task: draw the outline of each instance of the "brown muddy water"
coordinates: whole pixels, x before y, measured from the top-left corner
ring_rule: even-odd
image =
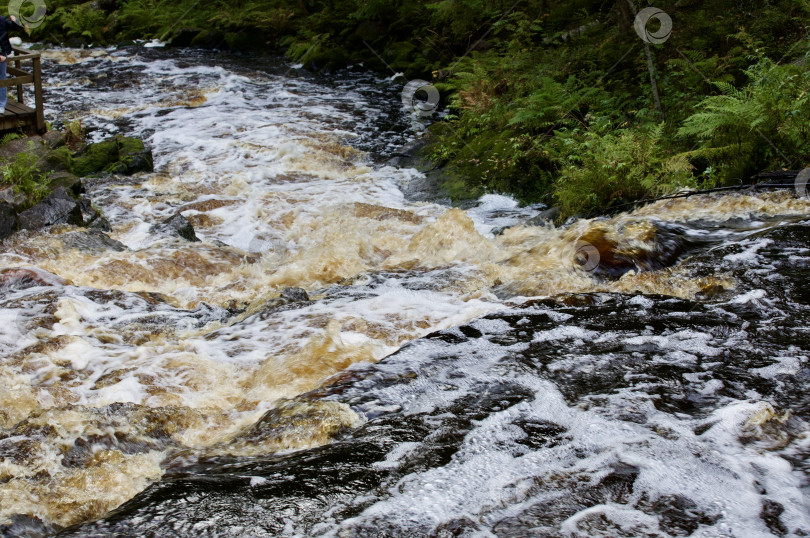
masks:
[[[414,133],[399,101],[399,84],[356,71],[317,77],[273,59],[244,59],[137,47],[102,51],[46,52],[47,98],[57,124],[73,110],[99,140],[116,131],[146,138],[155,151],[155,173],[88,180],[87,194],[112,222],[111,240],[70,226],[7,239],[0,251],[0,533],[15,536],[774,536],[810,535],[808,484],[810,389],[808,314],[810,263],[810,202],[791,193],[708,195],[656,203],[611,218],[580,220],[561,227],[528,225],[542,207],[520,207],[508,197],[488,195],[467,211],[409,196],[422,174],[385,163]],[[193,223],[200,243],[152,233],[151,226],[179,211]]]

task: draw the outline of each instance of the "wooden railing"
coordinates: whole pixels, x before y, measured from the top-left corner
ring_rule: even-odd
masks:
[[[0,116],[0,130],[11,129],[23,127],[31,127],[39,133],[45,132],[46,128],[44,116],[41,68],[41,58],[39,52],[13,47],[14,53],[8,59],[7,73],[12,76],[4,80],[0,80],[0,87],[10,88],[16,86],[17,90],[17,98],[16,102],[12,100],[10,94],[6,109],[6,113]],[[35,105],[33,109],[25,105],[24,98],[24,85],[33,84],[34,90]],[[22,62],[32,61],[31,71],[22,70]]]

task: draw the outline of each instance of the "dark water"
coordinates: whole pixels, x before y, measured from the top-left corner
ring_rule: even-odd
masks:
[[[332,385],[299,398],[342,401],[368,416],[368,423],[327,446],[293,454],[246,459],[217,459],[171,470],[165,478],[103,520],[65,531],[64,535],[302,535],[333,534],[353,536],[558,536],[562,534],[620,536],[657,535],[801,536],[810,531],[806,506],[810,369],[805,364],[810,338],[807,323],[810,226],[795,222],[761,232],[744,243],[713,248],[684,262],[695,272],[729,270],[739,282],[739,290],[699,302],[656,296],[585,294],[530,301],[523,306],[418,340],[375,365],[351,368]],[[726,259],[756,244],[756,256],[740,264]],[[748,422],[753,411],[771,405],[766,414],[758,423]],[[741,301],[742,290],[758,290]]]

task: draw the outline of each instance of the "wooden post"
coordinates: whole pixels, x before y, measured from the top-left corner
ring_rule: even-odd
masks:
[[[46,126],[44,116],[44,107],[41,74],[41,59],[39,53],[31,59],[33,60],[33,74],[35,90],[36,122],[36,129],[40,134],[46,132]]]
[[[24,104],[23,86],[24,85],[20,84],[17,87],[17,99],[20,104]],[[21,61],[16,59],[15,63],[15,67],[18,69],[22,68],[21,67]]]

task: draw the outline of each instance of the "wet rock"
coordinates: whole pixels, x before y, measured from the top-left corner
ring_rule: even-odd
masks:
[[[71,151],[65,146],[54,149],[50,149],[43,140],[40,144],[39,157],[36,167],[39,171],[44,172],[50,171],[55,172],[71,172]]]
[[[311,300],[306,291],[300,288],[294,287],[282,289],[279,297],[270,300],[265,303],[258,314],[261,319],[264,319],[271,314],[282,311],[296,308]]]
[[[41,136],[33,136],[21,138],[7,142],[0,147],[0,161],[11,161],[19,154],[26,153],[36,157],[36,170],[42,173],[51,171],[62,172],[69,172],[71,168],[71,157],[69,149],[64,146],[64,135],[60,133],[48,134]]]
[[[176,214],[160,223],[153,226],[150,230],[151,232],[175,236],[178,236],[188,241],[195,242],[199,241],[192,225],[181,213]]]
[[[296,287],[289,287],[282,290],[280,294],[280,299],[284,299],[288,302],[299,302],[310,301],[310,298],[308,294],[304,289]]]
[[[0,190],[0,203],[4,203],[18,208],[23,207],[26,201],[26,197],[24,194],[15,192],[13,187],[8,187]]]
[[[646,226],[633,233],[635,242],[621,241],[607,229],[596,226],[581,235],[574,256],[574,262],[598,278],[614,280],[631,271],[639,272],[653,271],[674,265],[686,250],[689,242],[683,235],[683,231],[676,228],[650,227]]]
[[[102,214],[92,203],[89,199],[83,198],[79,198],[79,206],[82,214],[82,218],[85,226],[87,226],[104,231],[111,231],[111,226],[109,222]]]
[[[9,141],[1,145],[0,146],[0,160],[10,160],[17,154],[35,150],[43,146],[41,137],[37,136],[30,137],[25,137]]]
[[[65,280],[58,276],[38,268],[9,268],[0,270],[0,290],[6,293],[41,286],[59,286],[67,284]]]
[[[90,144],[73,158],[73,172],[81,176],[104,172],[109,173],[128,175],[141,171],[152,172],[154,167],[151,151],[145,147],[143,141],[133,137],[127,137],[116,135],[101,142]]]
[[[479,534],[483,534],[482,528],[479,524],[467,517],[464,517],[439,525],[436,530],[435,535],[438,538],[445,538],[456,537],[473,536]]]
[[[88,228],[100,230],[106,232],[111,232],[112,228],[111,224],[106,217],[101,216],[92,221]]]
[[[1,240],[11,235],[17,231],[18,223],[17,216],[13,206],[4,202],[0,202],[0,240]]]
[[[527,225],[536,226],[543,226],[548,222],[552,222],[556,220],[559,216],[561,212],[560,208],[556,207],[552,207],[543,211],[531,219],[526,222]]]
[[[19,222],[22,229],[36,230],[56,224],[71,224],[79,226],[83,225],[84,221],[79,202],[72,193],[63,187],[58,187],[42,201],[29,209],[19,213]]]
[[[785,536],[789,531],[781,520],[780,516],[784,511],[784,507],[779,503],[770,499],[766,499],[763,504],[760,516],[770,530],[777,536]]]
[[[15,515],[10,518],[10,523],[6,524],[0,525],[0,536],[11,538],[39,538],[37,537],[52,535],[55,531],[54,527],[34,517],[26,515]]]
[[[66,248],[74,248],[84,252],[98,253],[110,250],[121,252],[129,249],[124,244],[111,238],[100,230],[94,229],[93,230],[68,232],[59,236]]]
[[[676,536],[688,536],[694,533],[700,525],[711,525],[720,518],[715,515],[707,515],[699,508],[695,502],[681,495],[668,495],[660,498],[653,504],[653,510],[660,515],[660,527],[669,534]]]
[[[238,436],[226,446],[217,447],[211,452],[238,455],[256,455],[267,454],[281,450],[300,449],[324,444],[345,432],[360,425],[362,420],[345,404],[327,401],[301,401],[291,400],[280,404],[275,408],[266,412],[262,418],[248,431]]]
[[[84,192],[84,187],[79,177],[69,172],[56,172],[49,177],[50,180],[49,187],[53,189],[57,188],[61,186],[73,193],[74,195],[78,196]]]

